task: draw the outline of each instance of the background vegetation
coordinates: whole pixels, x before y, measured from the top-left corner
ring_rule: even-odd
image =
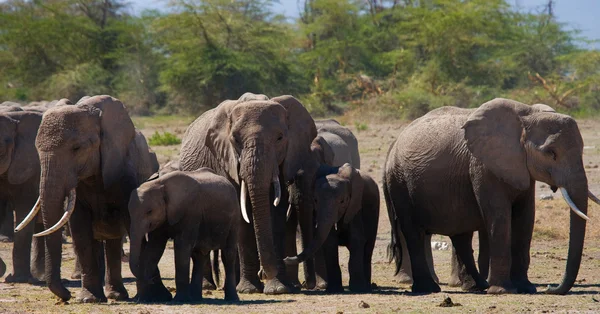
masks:
[[[579,116],[600,112],[600,51],[580,48],[585,40],[556,21],[550,8],[536,12],[517,12],[504,0],[300,0],[303,7],[299,20],[291,21],[271,11],[271,0],[171,0],[168,12],[146,11],[140,17],[126,14],[126,2],[118,0],[51,0],[41,1],[10,0],[0,3],[0,99],[25,102],[43,99],[68,98],[75,101],[84,95],[107,93],[122,99],[134,113],[198,113],[226,99],[236,98],[246,91],[275,95],[292,94],[300,98],[313,114],[322,115],[341,112],[347,109],[393,117],[415,118],[433,108],[445,105],[473,107],[495,97],[506,97],[529,103],[546,103],[561,111]]]

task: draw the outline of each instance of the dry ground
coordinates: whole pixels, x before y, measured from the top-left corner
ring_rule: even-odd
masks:
[[[322,292],[304,291],[298,294],[278,296],[252,295],[240,295],[241,302],[234,304],[224,304],[222,291],[205,292],[205,303],[190,305],[168,304],[143,305],[127,302],[117,302],[96,305],[70,304],[57,304],[56,299],[45,287],[22,284],[0,284],[0,312],[35,312],[39,313],[62,312],[89,313],[112,312],[129,313],[180,312],[271,313],[275,312],[308,313],[318,312],[335,313],[367,312],[376,313],[403,312],[474,312],[497,313],[530,312],[600,312],[600,217],[600,206],[590,205],[589,215],[591,220],[588,226],[584,256],[576,285],[568,296],[555,296],[539,293],[535,295],[509,295],[495,296],[480,294],[464,293],[458,289],[448,287],[450,251],[434,251],[436,270],[442,283],[442,293],[427,295],[411,295],[409,286],[396,283],[393,274],[393,265],[387,263],[386,248],[390,238],[390,229],[383,196],[378,238],[373,259],[373,280],[379,288],[373,294],[352,294],[326,295]],[[564,271],[568,232],[568,207],[556,193],[555,200],[538,201],[538,207],[534,238],[531,253],[530,279],[537,285],[540,292],[549,284],[558,284]],[[363,168],[380,183],[382,167],[389,146],[405,123],[400,121],[390,121],[383,123],[371,121],[360,121],[348,117],[340,119],[358,136]],[[585,120],[579,122],[585,142],[584,158],[592,191],[600,196],[600,121]],[[181,138],[187,125],[194,119],[190,117],[160,117],[156,118],[136,118],[135,123],[149,138],[156,130],[172,132]],[[161,261],[160,267],[167,286],[174,287],[173,251],[171,243]],[[73,267],[73,254],[70,244],[65,244],[63,251],[63,277],[69,277]],[[153,147],[158,153],[161,165],[178,155],[178,146],[162,147]],[[127,265],[123,263],[123,273],[130,296],[135,295],[135,283]],[[0,255],[7,263],[10,271],[10,244],[0,244]],[[445,308],[437,306],[448,296],[461,306]],[[341,261],[344,274],[347,266],[347,251],[342,248]],[[552,193],[548,187],[538,183],[538,195]],[[71,281],[68,288],[76,294],[79,282]],[[449,241],[446,237],[434,236],[434,241]],[[368,308],[358,307],[361,302],[368,303]]]

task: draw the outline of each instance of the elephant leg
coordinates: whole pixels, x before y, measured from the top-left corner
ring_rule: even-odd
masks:
[[[495,217],[488,222],[488,227],[490,230],[490,237],[489,241],[490,251],[490,272],[488,281],[490,286],[488,293],[492,294],[515,293],[516,289],[512,284],[510,277],[510,271],[512,260],[510,247],[511,243],[510,233],[511,227],[511,218],[509,214],[508,217]],[[492,201],[485,200],[491,204]]]
[[[241,219],[240,222],[238,236],[238,248],[240,263],[240,280],[236,288],[239,293],[262,293],[264,288],[263,284],[258,277],[259,265],[260,264],[258,255],[257,246],[253,224],[253,217],[249,214],[251,223],[250,224]]]
[[[290,219],[286,222],[285,233],[285,241],[284,256],[295,256],[298,254],[297,251],[296,238],[298,222],[296,213],[292,212]],[[298,265],[286,265],[286,277],[288,282],[295,288],[300,288],[301,286],[298,276],[299,269]]]
[[[4,200],[0,200],[0,242],[12,242],[14,239],[14,230],[15,224],[13,211],[12,207],[9,202]],[[21,222],[17,221],[17,224]]]
[[[206,257],[208,258],[203,259],[204,263],[203,268],[202,266],[203,271],[202,278],[202,289],[205,290],[216,290],[217,286],[215,281],[213,277],[210,255]],[[218,263],[218,256],[216,252],[219,250],[215,250],[214,258],[216,259],[215,263]],[[196,264],[196,262],[195,261],[194,264],[194,268]],[[219,271],[215,268],[215,272]]]
[[[453,245],[451,248],[451,272],[450,279],[448,285],[452,287],[458,287],[462,286],[463,282],[463,276],[466,272],[464,265],[459,259],[456,252],[456,250]]]
[[[427,264],[428,266],[433,279],[436,283],[439,283],[439,279],[436,273],[434,268],[432,251],[431,244],[432,235],[430,234],[426,234],[425,237],[425,241],[424,245],[425,245],[424,249],[426,256]]]
[[[350,253],[349,256],[348,268],[349,274],[349,289],[353,292],[371,292],[371,286],[367,278],[365,271],[365,250],[366,242],[363,236],[351,236],[348,247]]]
[[[121,272],[122,242],[122,238],[106,240],[104,246],[105,250],[105,265],[106,269],[105,280],[105,291],[107,298],[117,300],[124,300],[128,299],[128,294],[123,284]]]
[[[78,257],[75,253],[75,267],[73,272],[71,275],[71,279],[77,280],[81,279],[82,268]],[[73,238],[72,235],[71,228],[71,224],[70,221],[65,229],[65,233],[70,237]],[[74,245],[73,246],[73,250],[75,250]]]
[[[76,254],[82,267],[82,274],[81,278],[82,284],[82,288],[77,297],[77,301],[85,303],[106,302],[106,298],[102,286],[102,279],[100,271],[100,267],[98,257],[102,248],[102,243],[93,238],[91,211],[87,208],[82,208],[78,203],[77,205],[70,218],[73,243]]]
[[[440,292],[441,290],[438,284],[433,279],[426,261],[425,247],[424,246],[426,237],[424,231],[416,229],[416,227],[408,223],[403,223],[403,228],[409,253],[413,278],[412,292],[419,293],[423,293]]]
[[[341,270],[339,265],[338,242],[339,244],[337,232],[333,227],[329,234],[322,247],[324,255],[327,274],[327,286],[326,291],[329,293],[342,293],[343,291]]]
[[[12,254],[13,264],[13,273],[5,278],[5,282],[24,283],[30,282],[33,278],[30,272],[30,263],[32,239],[35,223],[30,223],[23,229],[15,234]],[[30,196],[23,196],[13,200],[12,204],[14,208],[16,221],[21,223],[34,205],[37,197],[32,195]]]
[[[314,266],[316,278],[316,289],[323,290],[327,290],[327,271],[324,251],[321,247],[315,254],[314,259]]]
[[[479,240],[479,252],[478,261],[479,271],[483,279],[487,279],[489,272],[489,241],[488,236],[486,230],[478,230]]]
[[[32,253],[30,261],[31,265],[31,269],[30,270],[34,280],[40,282],[45,281],[45,245],[43,237],[36,237],[32,239]],[[35,223],[34,228],[34,232],[40,232],[44,230],[44,227],[42,223]]]
[[[512,219],[511,253],[512,257],[511,272],[510,274],[513,285],[517,288],[517,293],[535,293],[537,288],[528,280],[528,270],[530,263],[530,248],[533,231],[535,216],[535,197],[534,190],[530,189],[521,199],[518,199],[513,208]]]
[[[400,239],[402,254],[402,261],[401,266],[399,272],[395,275],[396,279],[399,283],[408,284],[412,284],[413,282],[411,266],[408,249],[404,235],[400,231]]]
[[[139,302],[168,302],[172,300],[172,296],[168,289],[164,285],[161,278],[160,272],[158,268],[158,264],[164,252],[168,240],[168,236],[159,236],[152,233],[150,240],[152,240],[143,247],[142,255],[143,270],[141,273],[142,278],[137,278],[136,284],[137,288],[137,294],[134,299]]]
[[[234,235],[230,235],[228,239],[227,244],[225,248],[221,250],[225,274],[224,288],[225,300],[228,301],[239,301],[239,298],[236,289],[237,278],[236,277],[237,252],[236,245],[236,238]]]
[[[203,255],[200,249],[194,249],[191,256],[193,264],[192,272],[192,276],[190,284],[190,296],[191,300],[196,301],[202,301],[203,280],[205,279],[206,269],[207,266],[210,270],[210,254]]]
[[[451,237],[452,243],[455,249],[457,260],[463,264],[466,272],[466,276],[462,276],[462,289],[465,291],[482,291],[488,288],[487,282],[482,278],[477,270],[473,256],[472,242],[473,232],[467,232],[467,233],[456,235]]]
[[[304,288],[311,290],[316,288],[323,289],[326,287],[326,282],[321,278],[325,278],[325,268],[323,259],[321,262],[320,269],[321,267],[321,275],[324,277],[318,278],[316,276],[315,266],[316,262],[316,254],[314,258],[305,260],[303,269],[305,281]],[[302,249],[306,250],[312,240],[313,229],[314,229],[313,215],[309,213],[301,212],[292,207],[292,215],[297,218],[300,229],[302,245]],[[287,256],[293,256],[286,253]]]
[[[187,302],[191,301],[190,288],[190,261],[192,253],[192,248],[190,244],[186,243],[187,241],[181,234],[174,242],[175,267],[176,273],[175,277],[176,287],[176,294],[173,300],[176,302]],[[203,264],[203,258],[202,261],[198,264]],[[204,265],[198,265],[201,267]]]

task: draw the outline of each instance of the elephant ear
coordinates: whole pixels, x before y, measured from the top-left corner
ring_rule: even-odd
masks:
[[[288,130],[288,144],[286,156],[283,165],[284,179],[288,181],[292,180],[299,169],[302,168],[303,161],[310,155],[310,148],[312,141],[317,135],[317,133],[314,121],[304,106],[295,98],[289,95],[285,95],[273,98],[270,100],[280,104],[287,110]]]
[[[101,110],[100,120],[101,126],[101,142],[100,146],[101,154],[101,162],[103,181],[105,189],[109,187],[122,177],[125,172],[127,154],[130,142],[135,138],[135,129],[132,121],[129,116],[123,103],[117,99],[106,95],[101,96],[95,96],[83,99],[78,102],[77,106],[92,106]]]
[[[348,207],[344,216],[344,224],[348,224],[358,213],[362,207],[362,201],[364,185],[364,182],[361,175],[359,170],[352,167],[349,163],[345,163],[344,165],[339,168],[338,174],[342,177],[346,179],[350,182],[350,197]]]
[[[128,157],[133,163],[133,167],[135,168],[138,184],[145,182],[152,174],[158,171],[156,156],[149,148],[145,137],[141,132],[135,131],[134,141],[130,142],[128,153]]]
[[[205,144],[219,163],[223,169],[226,169],[231,179],[240,184],[240,182],[238,175],[239,157],[230,139],[231,125],[231,117],[230,115],[232,111],[238,103],[238,101],[226,100],[219,105],[215,110],[214,116],[208,129],[205,140]]]
[[[530,176],[526,163],[526,153],[522,141],[524,134],[523,124],[515,108],[516,102],[503,99],[495,99],[482,105],[470,115],[463,126],[466,143],[469,150],[478,160],[498,178],[519,190],[527,190],[530,185]]]
[[[35,145],[35,141],[38,129],[42,119],[42,113],[24,111],[20,112],[15,112],[9,116],[18,121],[13,153],[12,160],[7,172],[8,181],[14,185],[22,184],[36,174],[40,167],[39,158]]]
[[[330,145],[326,142],[324,138],[318,135],[313,141],[311,145],[311,151],[316,154],[318,159],[320,163],[328,165],[333,165],[334,157],[334,152]]]

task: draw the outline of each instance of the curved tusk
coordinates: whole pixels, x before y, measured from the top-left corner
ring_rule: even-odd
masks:
[[[277,207],[279,205],[281,197],[281,191],[280,182],[277,174],[275,173],[272,180],[274,189],[275,198],[274,200],[273,205]]]
[[[292,204],[290,203],[287,210],[286,217],[286,221],[289,221],[289,219],[291,215],[292,208]]]
[[[19,225],[15,228],[14,232],[18,232],[21,230],[31,222],[35,217],[39,211],[41,207],[40,201],[40,197],[39,196],[35,204],[30,212]]]
[[[147,234],[146,232],[145,237],[146,242],[149,242],[148,232]]]
[[[583,219],[587,221],[589,220],[589,217],[579,210],[570,197],[566,189],[562,187],[560,187],[560,190],[565,200],[568,204],[573,212]]]
[[[594,202],[599,205],[600,205],[600,199],[594,195],[591,191],[588,190],[588,197]]]
[[[248,223],[250,223],[247,212],[246,204],[247,198],[246,184],[245,183],[243,179],[241,182],[240,202],[241,210],[241,212],[244,220]]]
[[[65,212],[59,221],[55,225],[48,229],[39,233],[32,235],[35,237],[40,237],[48,235],[53,233],[59,230],[63,226],[67,223],[75,208],[76,192],[75,188],[70,190],[68,198],[67,208]]]

